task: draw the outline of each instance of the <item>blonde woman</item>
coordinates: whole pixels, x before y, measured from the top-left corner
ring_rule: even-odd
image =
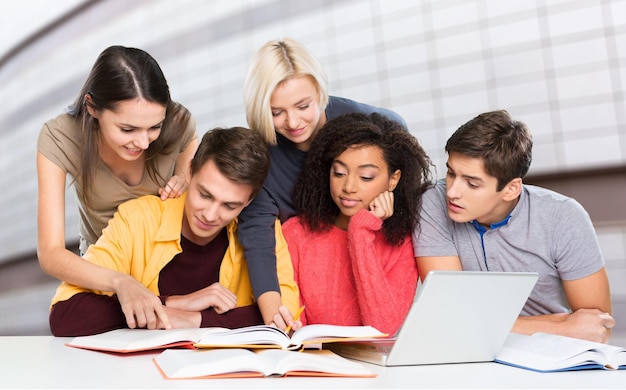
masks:
[[[349,113],[378,113],[401,124],[406,129],[406,123],[399,115],[389,110],[338,97],[328,95],[328,82],[326,72],[317,59],[300,43],[292,39],[267,41],[253,56],[248,65],[244,86],[244,95],[246,115],[249,127],[262,134],[270,145],[271,161],[270,170],[262,191],[242,213],[239,219],[239,236],[244,248],[250,271],[252,286],[266,323],[271,323],[281,303],[277,279],[274,234],[274,224],[277,217],[283,222],[296,214],[291,199],[291,189],[298,178],[311,143],[320,129],[331,119]]]

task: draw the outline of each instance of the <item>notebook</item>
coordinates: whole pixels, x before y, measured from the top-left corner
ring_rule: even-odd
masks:
[[[331,344],[323,346],[345,357],[385,366],[392,366],[493,361],[503,344],[535,284],[538,278],[536,273],[524,272],[437,271],[431,271],[418,289],[412,306],[401,328],[394,338]]]

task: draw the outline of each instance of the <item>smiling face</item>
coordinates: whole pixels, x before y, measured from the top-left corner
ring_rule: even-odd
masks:
[[[347,229],[350,218],[362,209],[369,209],[369,204],[382,192],[393,190],[399,178],[399,170],[390,177],[388,165],[384,159],[382,150],[376,146],[361,146],[348,148],[333,160],[330,172],[330,188],[331,196],[340,211],[335,223],[339,228]]]
[[[141,157],[150,144],[159,137],[166,112],[166,108],[162,104],[150,102],[144,99],[133,99],[118,102],[114,110],[95,110],[87,105],[90,115],[97,119],[101,135],[99,151],[103,160],[108,162],[125,161],[136,161]]]
[[[323,124],[322,111],[319,104],[320,99],[318,91],[314,83],[310,77],[303,76],[286,79],[277,86],[271,96],[270,103],[274,126],[276,131],[295,144],[297,148],[304,151],[308,151],[311,143],[317,131]]]
[[[460,223],[469,222],[475,220],[482,225],[488,227],[492,224],[502,221],[516,205],[521,187],[521,179],[515,179],[509,183],[500,191],[496,191],[498,179],[485,173],[483,161],[479,158],[469,157],[455,152],[451,152],[447,161],[446,190],[448,205],[448,214],[451,220]]]
[[[185,208],[182,229],[182,235],[197,245],[205,245],[215,238],[222,229],[237,217],[244,207],[251,202],[252,189],[250,185],[237,183],[223,175],[212,160],[208,160],[191,178],[185,204]]]

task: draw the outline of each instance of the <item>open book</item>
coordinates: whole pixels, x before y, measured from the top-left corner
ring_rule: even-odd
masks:
[[[294,350],[299,349],[306,345],[326,343],[348,340],[357,340],[389,336],[370,326],[347,326],[316,324],[301,327],[290,336],[280,329],[271,326],[261,325],[231,329],[221,328],[204,328],[161,330],[131,329],[120,329],[94,335],[75,337],[66,345],[72,347],[109,352],[125,353],[177,347],[196,348],[273,348]]]
[[[626,369],[626,349],[620,347],[557,335],[544,333],[536,333],[531,336],[511,333],[508,337],[504,345],[496,357],[496,362],[526,369],[542,372],[550,372],[589,369],[606,369],[611,370]]]
[[[271,349],[259,349],[255,350],[239,349],[176,350],[172,349],[164,351],[153,359],[153,361],[165,379],[185,379],[246,377],[285,376],[330,376],[353,377],[375,377],[376,375],[360,364],[341,357],[327,350],[314,350],[300,352],[294,351]]]

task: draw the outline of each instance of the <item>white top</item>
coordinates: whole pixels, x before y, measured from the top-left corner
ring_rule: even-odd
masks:
[[[478,388],[482,389],[525,388],[575,388],[579,389],[616,388],[623,389],[626,382],[626,370],[620,371],[593,370],[544,374],[494,363],[451,364],[397,367],[383,367],[366,364],[368,369],[378,374],[377,378],[289,378],[164,380],[151,360],[159,352],[130,356],[120,356],[64,346],[71,338],[57,338],[50,336],[0,336],[0,388],[122,388],[126,389],[139,388],[290,388],[294,389],[317,388],[400,388],[412,387],[427,388]]]

